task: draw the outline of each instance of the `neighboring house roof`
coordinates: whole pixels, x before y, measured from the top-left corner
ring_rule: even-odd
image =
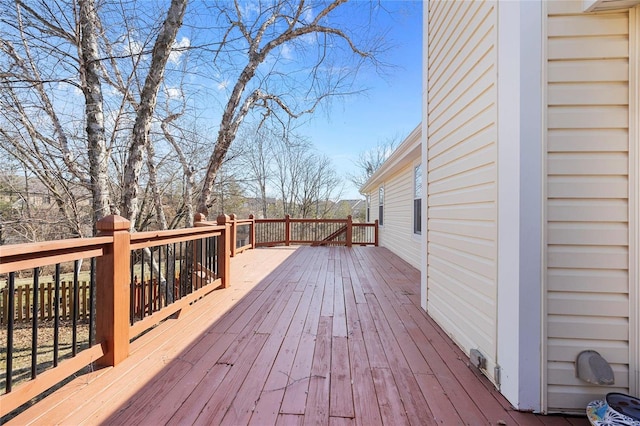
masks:
[[[422,136],[422,124],[419,124],[394,151],[382,165],[365,183],[359,191],[364,194],[373,192],[381,182],[382,177],[396,172],[412,163],[421,156]]]

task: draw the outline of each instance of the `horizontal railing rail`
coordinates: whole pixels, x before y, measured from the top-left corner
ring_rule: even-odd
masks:
[[[2,291],[3,318],[2,331],[6,333],[7,349],[0,356],[0,365],[4,371],[4,394],[0,395],[0,415],[4,416],[78,371],[95,362],[99,365],[115,365],[128,357],[130,340],[217,288],[229,286],[231,225],[227,216],[220,216],[217,222],[207,222],[204,216],[197,214],[195,226],[188,229],[129,233],[129,221],[117,216],[109,216],[98,222],[99,237],[5,246],[0,246],[0,283],[6,276],[6,286]],[[24,331],[15,323],[26,316],[31,320],[30,343],[16,351],[15,333]],[[53,269],[53,285],[40,286],[41,268]],[[14,368],[15,352],[25,353],[31,358],[26,367]],[[37,332],[44,326],[53,327],[53,342],[43,342]],[[42,361],[43,343],[52,347],[52,360]],[[73,342],[61,342],[60,333],[72,327]],[[15,283],[30,280],[28,291],[23,283]],[[85,319],[87,297],[89,315]],[[20,381],[14,390],[14,377]],[[46,303],[53,299],[53,308]],[[47,320],[50,309],[53,319]],[[25,373],[30,365],[32,374]],[[82,281],[89,281],[88,289]]]

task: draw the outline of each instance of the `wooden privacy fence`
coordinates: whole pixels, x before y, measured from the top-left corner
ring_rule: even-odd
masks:
[[[138,316],[145,306],[152,304],[159,305],[159,298],[163,295],[159,290],[160,286],[157,279],[141,282],[136,275],[133,285],[134,314]],[[25,284],[15,287],[13,302],[14,306],[13,317],[15,322],[29,322],[32,318],[34,296],[32,284]],[[55,286],[53,282],[39,284],[38,310],[38,320],[45,321],[54,320],[55,311]],[[61,281],[60,286],[60,302],[59,309],[60,313],[59,320],[73,320],[75,307],[73,282]],[[89,321],[90,311],[90,282],[81,280],[78,284],[78,311],[77,320],[85,322]],[[0,290],[0,324],[7,324],[10,315],[8,287]],[[174,300],[179,298],[179,287],[174,287]],[[181,281],[178,274],[175,281]],[[147,292],[142,291],[143,287],[148,288]]]
[[[26,284],[15,287],[13,302],[14,302],[14,320],[19,322],[24,321],[31,321],[33,309],[32,308],[34,297],[33,292],[34,288],[31,284]],[[54,284],[53,282],[39,284],[38,311],[39,320],[53,320],[55,313],[55,294]],[[73,319],[74,313],[74,282],[60,282],[60,319],[67,320]],[[78,282],[78,314],[77,319],[88,322],[90,309],[90,302],[89,298],[90,290],[90,283],[86,281]],[[8,288],[3,288],[0,292],[0,301],[2,314],[0,320],[3,324],[7,324],[9,317],[9,299]]]

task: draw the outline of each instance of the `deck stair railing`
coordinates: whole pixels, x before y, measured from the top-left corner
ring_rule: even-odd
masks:
[[[323,240],[318,242],[314,242],[310,245],[315,246],[333,244],[339,244],[343,245],[343,242],[346,241],[346,235],[348,227],[346,224],[330,235],[322,239]]]

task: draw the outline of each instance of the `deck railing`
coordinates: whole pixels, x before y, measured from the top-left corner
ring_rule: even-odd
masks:
[[[316,246],[323,245],[340,245],[350,247],[354,245],[371,245],[378,246],[378,222],[370,223],[358,223],[353,221],[351,215],[344,219],[293,219],[288,214],[283,219],[255,219],[254,241],[256,247],[265,246],[300,244],[308,244]]]
[[[231,226],[226,216],[219,217],[217,222],[208,222],[199,214],[194,227],[186,229],[129,233],[129,221],[118,216],[109,216],[97,223],[98,237],[4,246],[0,247],[0,274],[7,277],[5,322],[1,326],[6,335],[6,345],[0,359],[4,372],[4,394],[0,395],[0,416],[4,416],[61,381],[94,362],[99,365],[114,366],[128,357],[130,340],[217,288],[229,286],[229,260],[231,252]],[[21,274],[28,274],[33,288],[38,288],[42,268],[53,268],[53,315],[52,342],[44,342],[38,332],[47,321],[39,314],[41,291],[31,292],[28,306],[31,329],[25,342],[14,342],[15,333],[24,331],[16,322],[16,297],[24,294],[16,291],[16,283]],[[65,267],[73,277],[71,285],[65,287],[71,299],[70,319],[64,317],[62,310],[62,277]],[[82,324],[80,299],[84,297],[80,278],[84,274],[89,282],[89,319]],[[30,360],[14,369],[15,352],[26,353]],[[62,342],[61,333],[70,331],[72,342]],[[13,388],[15,377],[29,380]],[[46,352],[48,359],[43,360],[41,352]]]
[[[288,216],[282,219],[237,219],[235,215],[218,217],[216,222],[207,222],[203,215],[196,215],[194,228],[130,233],[130,222],[120,216],[108,216],[97,223],[98,237],[4,246],[0,246],[0,278],[6,277],[7,285],[0,293],[2,333],[6,336],[6,348],[0,355],[0,370],[4,370],[4,394],[0,395],[0,416],[4,416],[38,395],[94,362],[100,365],[115,366],[129,356],[129,341],[219,287],[227,287],[230,282],[230,258],[245,250],[261,246],[300,244],[323,245],[378,245],[378,223],[354,223],[350,216],[345,219],[292,219]],[[38,336],[39,329],[45,326],[53,330],[53,342],[44,343],[51,350],[43,350],[43,339]],[[54,271],[50,278],[52,282],[39,284],[44,270]],[[13,358],[16,351],[24,355],[17,369]],[[17,348],[14,340],[16,331],[20,331],[22,339]],[[24,331],[30,324],[31,328],[28,338],[30,344],[24,342]],[[72,336],[71,342],[63,342],[61,331]],[[13,390],[14,381],[22,382]],[[42,352],[46,352],[47,359],[43,360]]]

